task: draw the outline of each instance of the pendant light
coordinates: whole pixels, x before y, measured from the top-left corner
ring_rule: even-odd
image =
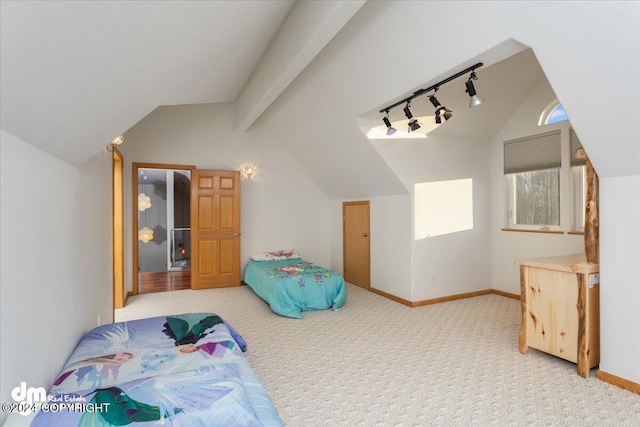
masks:
[[[146,209],[151,207],[150,199],[144,192],[139,194],[138,199],[139,207],[139,211],[144,211],[144,227],[138,231],[138,240],[142,241],[143,243],[147,243],[153,239],[154,231],[146,226]],[[146,192],[147,177],[142,171],[141,173],[144,179],[144,191]],[[144,207],[142,210],[140,205],[141,199],[141,195],[144,202],[145,201]]]

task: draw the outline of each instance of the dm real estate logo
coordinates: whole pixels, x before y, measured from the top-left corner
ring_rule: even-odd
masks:
[[[25,382],[21,382],[19,386],[14,388],[11,392],[11,397],[15,402],[25,404],[20,406],[20,411],[17,411],[22,415],[27,415],[31,413],[36,405],[33,404],[47,403],[47,396],[46,389],[42,387],[27,387]]]

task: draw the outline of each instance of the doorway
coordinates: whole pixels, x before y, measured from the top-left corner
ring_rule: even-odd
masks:
[[[369,201],[359,201],[355,202],[343,202],[343,249],[344,277],[347,282],[366,288],[370,288],[370,206]]]
[[[195,166],[132,163],[132,192],[133,204],[132,221],[134,233],[133,240],[133,294],[171,291],[191,288],[191,243],[190,238],[191,220],[190,207],[191,179]]]

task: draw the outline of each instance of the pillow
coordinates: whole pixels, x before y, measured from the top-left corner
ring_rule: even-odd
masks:
[[[300,257],[299,255],[293,252],[293,250],[288,251],[280,250],[281,251],[267,252],[262,252],[255,254],[251,256],[251,260],[258,261],[274,261],[292,259],[299,259]]]

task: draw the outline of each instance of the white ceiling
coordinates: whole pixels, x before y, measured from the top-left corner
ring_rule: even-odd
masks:
[[[486,63],[478,72],[477,89],[488,105],[468,110],[462,79],[443,86],[439,94],[442,103],[454,111],[454,118],[436,131],[442,135],[485,140],[493,135],[541,74],[541,68],[563,104],[602,176],[621,176],[640,172],[638,141],[640,105],[640,32],[638,3],[615,3],[615,7],[603,8],[596,2],[417,2],[357,1],[295,2],[291,0],[221,1],[34,2],[0,1],[0,122],[2,129],[72,164],[81,164],[160,105],[236,102],[240,131],[257,120],[274,133],[330,198],[368,197],[403,193],[407,191],[362,133],[357,119],[368,118],[379,124],[379,109],[477,62]],[[592,95],[595,86],[606,81],[607,103],[617,109],[602,108],[602,100]],[[528,53],[499,62],[532,46],[538,61]],[[606,33],[592,31],[604,23],[609,27]],[[612,160],[609,153],[627,153]],[[625,71],[612,74],[614,66]]]
[[[294,0],[176,2],[172,1],[76,1],[1,1],[1,32],[0,83],[2,90],[0,109],[2,129],[72,164],[81,164],[159,105],[230,102],[237,98],[275,35],[294,5]]]

